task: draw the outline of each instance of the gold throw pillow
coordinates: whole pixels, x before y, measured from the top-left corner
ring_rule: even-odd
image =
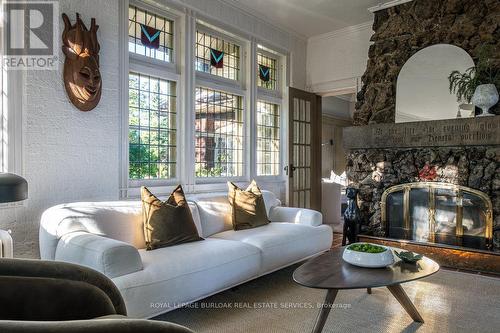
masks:
[[[188,242],[203,240],[199,235],[188,204],[181,186],[179,185],[164,203],[154,195],[145,187],[141,188],[142,209],[144,230],[147,250],[151,250]]]
[[[263,196],[255,181],[252,181],[246,190],[241,189],[231,182],[228,182],[229,191],[228,195],[232,210],[232,224],[234,230],[241,230],[254,228],[268,224],[269,222]]]

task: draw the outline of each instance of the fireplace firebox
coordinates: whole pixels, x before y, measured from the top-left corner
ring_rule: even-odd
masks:
[[[483,250],[493,250],[492,238],[493,230],[492,202],[486,193],[463,186],[439,182],[416,182],[402,184],[391,187],[384,191],[381,200],[381,216],[382,228],[385,232],[386,237],[394,239],[402,239],[425,243],[434,243],[464,247]]]

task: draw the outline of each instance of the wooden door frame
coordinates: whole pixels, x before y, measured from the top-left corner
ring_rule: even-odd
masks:
[[[310,133],[311,151],[311,202],[311,209],[321,211],[321,141],[321,137],[322,125],[321,127],[322,112],[321,108],[322,104],[322,97],[311,92],[304,91],[293,87],[289,87],[288,95],[289,99],[288,116],[288,157],[287,155],[288,167],[291,163],[293,154],[293,112],[294,104],[293,99],[296,98],[308,100],[311,102],[311,129]],[[287,182],[289,203],[293,201],[292,185],[290,179],[290,171],[287,177]]]

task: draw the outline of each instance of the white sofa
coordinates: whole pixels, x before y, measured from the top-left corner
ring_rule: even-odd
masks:
[[[259,228],[237,231],[232,230],[229,204],[226,193],[209,193],[187,196],[198,231],[206,240],[146,251],[141,219],[141,203],[137,201],[75,203],[59,205],[48,209],[42,214],[40,229],[40,251],[42,259],[59,260],[88,266],[105,274],[112,279],[123,295],[130,317],[149,318],[203,298],[326,251],[330,248],[332,241],[332,230],[322,223],[321,213],[312,210],[283,207],[272,192],[263,191],[268,215],[272,223]]]

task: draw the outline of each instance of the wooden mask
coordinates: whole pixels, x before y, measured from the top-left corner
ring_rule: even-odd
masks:
[[[97,40],[97,31],[99,26],[96,25],[95,18],[91,18],[91,27],[88,31],[77,12],[76,17],[76,24],[72,26],[67,15],[63,13],[62,16],[65,27],[62,35],[63,43],[62,51],[65,55],[64,72],[64,82],[66,91],[71,102],[81,111],[89,111],[96,107],[100,100],[102,87],[101,77],[99,67],[99,54],[100,46]]]

